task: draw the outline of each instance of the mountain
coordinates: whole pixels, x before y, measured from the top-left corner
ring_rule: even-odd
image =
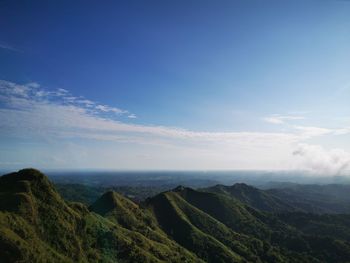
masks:
[[[140,203],[136,203],[117,192],[109,191],[103,194],[88,207],[81,203],[65,201],[45,175],[35,169],[26,169],[13,173],[0,176],[0,262],[207,262],[211,263],[224,262],[350,262],[350,215],[321,215],[298,212],[283,201],[268,193],[246,185],[239,184],[231,187],[217,186],[212,188],[197,190],[180,186],[172,190],[160,193]],[[283,204],[288,208],[283,211]]]
[[[328,184],[330,185],[316,185],[312,184],[308,185],[293,184],[289,184],[285,185],[281,184],[279,188],[275,188],[267,190],[265,192],[280,199],[301,210],[313,213],[323,214],[328,213],[338,214],[341,213],[350,213],[350,185]]]
[[[27,169],[14,173],[0,177],[0,257],[2,262],[135,262],[195,262],[200,260],[189,252],[184,252],[183,248],[167,246],[152,240],[137,232],[129,230],[95,213],[89,211],[87,207],[78,203],[66,203],[55,190],[53,186],[43,174],[33,169]]]
[[[191,253],[172,240],[168,238],[162,229],[158,227],[158,224],[148,209],[141,209],[138,205],[118,193],[110,191],[101,196],[94,204],[89,207],[90,211],[94,212],[125,228],[134,232],[139,233],[146,237],[150,240],[157,243],[161,247],[172,250],[167,252],[169,256],[174,256],[170,251],[175,251],[183,255],[183,260],[189,259],[194,262],[200,262],[201,260],[197,258]]]
[[[333,237],[339,240],[350,240],[350,214],[339,214],[335,215],[331,214],[321,214],[302,213],[282,213],[278,215],[278,218],[284,222],[300,230],[304,233],[311,235],[317,233],[318,236]]]
[[[190,191],[201,194],[201,193],[191,189],[186,189],[178,188],[173,191],[165,192],[147,200],[147,204],[152,210],[160,225],[168,235],[170,235],[177,242],[188,249],[195,252],[198,256],[209,262],[272,262],[282,262],[279,255],[274,253],[273,249],[267,244],[255,238],[242,234],[237,233],[215,218],[203,211],[199,208],[186,201],[183,195]]]
[[[173,190],[163,193],[147,200],[147,205],[151,207],[154,214],[163,230],[180,244],[208,262],[231,262],[226,258],[234,256],[227,254],[230,250],[236,254],[234,261],[246,260],[250,262],[345,262],[350,259],[350,245],[348,240],[340,240],[326,236],[318,236],[317,233],[308,234],[301,231],[281,220],[275,215],[257,210],[243,204],[236,200],[224,195],[194,190],[186,187],[179,187]],[[203,241],[207,247],[203,250]],[[218,246],[217,241],[225,246]]]
[[[60,194],[65,200],[70,201],[80,202],[85,204],[90,205],[96,201],[103,194],[108,191],[114,191],[126,196],[136,202],[142,202],[147,198],[155,195],[166,190],[173,188],[174,186],[171,187],[166,185],[156,186],[126,186],[128,185],[120,186],[111,186],[107,187],[86,185],[87,184],[80,184],[54,183],[55,187]]]
[[[226,195],[233,198],[238,200],[247,205],[256,209],[269,212],[294,211],[299,210],[295,207],[294,207],[287,202],[267,192],[245,184],[243,183],[237,183],[232,186],[218,185],[211,187],[203,189],[204,191]]]
[[[102,187],[90,186],[82,184],[60,184],[54,183],[54,185],[56,189],[59,193],[66,201],[77,202],[82,203],[86,205],[89,205],[96,201],[99,197],[107,191],[108,190]]]
[[[333,214],[350,213],[350,198],[349,194],[350,189],[350,185],[339,185],[335,184],[325,185],[304,185],[288,183],[273,184],[275,188],[263,190],[241,183],[237,183],[231,186],[217,185],[202,189],[203,191],[226,195],[245,204],[259,210],[274,213],[297,212],[301,212],[321,214]]]

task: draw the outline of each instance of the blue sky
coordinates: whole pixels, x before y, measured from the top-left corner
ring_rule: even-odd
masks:
[[[166,169],[189,170],[232,169],[305,169],[320,173],[343,173],[350,167],[350,106],[350,2],[346,1],[112,1],[102,4],[97,1],[1,1],[0,6],[0,129],[0,167],[7,169],[28,166],[59,169]]]

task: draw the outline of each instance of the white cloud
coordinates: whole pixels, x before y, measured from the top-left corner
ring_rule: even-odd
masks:
[[[316,145],[300,144],[293,152],[293,156],[298,158],[299,167],[310,171],[313,173],[328,175],[341,175],[349,173],[348,168],[350,168],[350,154],[342,149],[333,149],[327,150],[320,145]]]
[[[345,128],[331,129],[319,127],[307,126],[290,126],[294,129],[295,129],[300,132],[300,135],[305,139],[322,136],[327,135],[346,135],[350,133],[350,128]]]
[[[130,114],[129,116],[128,114],[128,118],[135,119],[138,117],[134,114]]]
[[[69,91],[63,89],[52,91],[47,91],[35,83],[22,85],[4,81],[0,81],[0,134],[2,139],[13,138],[55,142],[64,145],[64,142],[71,142],[77,139],[93,141],[93,145],[90,149],[84,143],[85,160],[87,165],[96,162],[102,167],[115,164],[117,156],[121,166],[116,168],[124,168],[123,164],[133,165],[133,161],[138,162],[139,158],[133,157],[143,153],[149,156],[148,162],[134,164],[149,168],[178,169],[282,169],[288,166],[291,158],[290,154],[297,145],[311,138],[329,134],[335,134],[333,130],[321,128],[304,126],[294,126],[290,132],[216,132],[196,131],[171,127],[131,124],[115,119],[112,115],[122,116],[135,119],[136,115],[125,110],[98,103],[84,98],[71,95]],[[105,141],[111,142],[107,146],[115,146],[110,151],[109,157],[101,158],[106,150]],[[61,153],[57,150],[58,155],[69,163],[71,159]],[[295,116],[283,117],[282,120],[302,118]],[[120,146],[127,143],[127,150]],[[78,146],[77,152],[81,151]],[[5,162],[10,160],[0,160]]]
[[[298,141],[298,136],[286,133],[270,133],[248,132],[200,132],[177,128],[173,128],[161,126],[150,126],[125,123],[111,119],[108,119],[93,115],[86,109],[71,105],[61,105],[42,103],[37,103],[29,109],[0,109],[0,117],[1,121],[0,126],[3,130],[13,129],[12,133],[18,132],[23,133],[43,131],[47,134],[51,133],[62,136],[68,131],[78,130],[80,132],[75,135],[84,137],[84,134],[94,134],[100,137],[113,138],[109,135],[124,134],[135,136],[155,136],[163,138],[201,141],[210,142],[223,143],[235,142],[243,144],[257,144],[262,143],[267,144],[272,142],[285,143]]]
[[[287,121],[292,120],[302,120],[306,118],[302,116],[280,115],[276,115],[278,114],[274,115],[273,115],[263,118],[264,121],[269,123],[276,124],[283,124]]]
[[[123,110],[115,107],[111,107],[107,105],[100,105],[93,101],[86,99],[82,97],[78,97],[71,95],[69,91],[65,89],[61,88],[53,91],[49,91],[41,88],[39,84],[34,82],[22,85],[7,81],[0,80],[0,102],[4,103],[8,107],[13,107],[18,108],[31,106],[34,108],[38,105],[49,105],[56,106],[65,105],[79,107],[87,110],[91,113],[95,112],[90,109],[94,106],[95,109],[102,112],[112,112],[119,115],[126,114],[133,115],[126,110]]]
[[[82,104],[86,106],[87,107],[91,107],[96,104],[94,103],[96,102],[94,102],[90,100],[84,99],[79,99],[75,101],[77,102],[76,103]]]
[[[21,50],[19,50],[19,49],[12,46],[8,44],[1,42],[0,44],[0,48],[3,49],[16,52],[21,52]]]
[[[69,91],[65,89],[61,88],[58,88],[58,92],[63,93],[61,94],[65,94],[69,93]]]
[[[350,127],[348,128],[335,129],[334,132],[335,135],[345,135],[350,134]]]
[[[95,108],[96,109],[103,112],[112,112],[117,114],[121,114],[128,113],[128,111],[122,110],[118,108],[114,107],[112,107],[105,105],[96,105]]]
[[[335,129],[331,129],[327,128],[311,126],[293,125],[289,124],[289,121],[298,120],[305,120],[305,117],[296,115],[281,115],[276,114],[263,118],[264,121],[273,124],[279,124],[279,125],[283,124],[288,128],[292,129],[297,130],[298,134],[304,138],[305,139],[311,138],[314,137],[322,136],[330,134],[335,135],[345,135],[350,133],[350,128],[348,127]]]
[[[301,135],[306,138],[309,138],[321,136],[333,133],[333,131],[334,130],[325,128],[308,126],[293,126],[293,128],[301,132]]]

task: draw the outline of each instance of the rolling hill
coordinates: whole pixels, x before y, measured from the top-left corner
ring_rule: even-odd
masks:
[[[350,221],[348,215],[319,215],[302,212],[277,197],[266,192],[246,185],[239,184],[231,187],[221,186],[198,190],[180,186],[172,190],[163,192],[147,199],[143,202],[137,203],[114,191],[109,191],[103,194],[89,206],[76,202],[65,201],[45,175],[35,169],[25,169],[17,172],[0,176],[0,262],[216,262],[350,262]]]
[[[169,247],[161,243],[149,239],[138,232],[129,230],[95,213],[89,211],[87,207],[78,203],[67,203],[61,198],[47,178],[41,172],[31,169],[27,169],[14,173],[5,175],[0,178],[0,257],[3,262],[137,262],[162,262],[166,261],[179,262],[193,262],[202,261],[179,246]]]
[[[301,210],[312,213],[323,214],[328,213],[337,214],[346,213],[350,213],[350,185],[331,184],[327,185],[319,185],[311,184],[307,185],[293,184],[282,185],[278,188],[275,188],[267,190],[266,193],[270,195],[274,196],[288,203],[292,206],[297,207]]]
[[[250,206],[256,209],[269,212],[275,212],[297,211],[299,208],[294,207],[287,202],[273,195],[266,191],[261,190],[243,183],[237,183],[231,186],[217,185],[212,187],[204,188],[203,191],[208,192],[216,193],[226,195],[233,198],[238,200],[245,204]]]

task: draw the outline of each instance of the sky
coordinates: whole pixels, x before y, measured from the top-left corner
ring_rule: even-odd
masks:
[[[196,0],[176,1],[106,1],[103,5],[98,1],[2,1],[0,3],[0,169],[19,169],[25,167],[45,169],[173,170],[306,170],[316,174],[339,175],[350,173],[350,1],[302,1],[200,1]]]

